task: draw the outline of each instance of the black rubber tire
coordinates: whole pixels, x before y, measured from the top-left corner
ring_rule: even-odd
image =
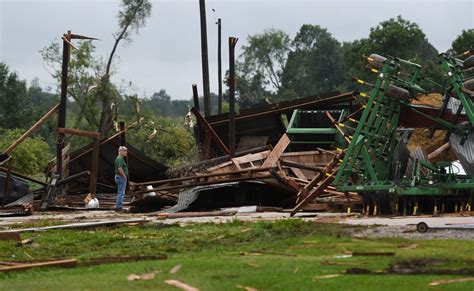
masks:
[[[429,229],[428,225],[424,222],[421,222],[417,224],[416,228],[418,232],[422,233],[426,233]]]

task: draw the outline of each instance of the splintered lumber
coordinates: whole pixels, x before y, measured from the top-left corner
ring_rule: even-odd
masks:
[[[297,178],[301,180],[301,181],[308,182],[308,179],[304,174],[299,168],[290,167],[291,170]]]
[[[43,262],[35,263],[30,263],[15,265],[14,266],[0,267],[0,272],[4,272],[15,271],[25,270],[33,268],[46,267],[75,267],[77,263],[77,259],[69,259],[67,260],[60,260]]]
[[[49,230],[60,229],[71,229],[82,228],[97,227],[111,225],[131,223],[144,222],[147,220],[143,218],[132,218],[134,219],[113,220],[109,220],[93,222],[76,223],[60,225],[53,226],[39,227],[29,228],[17,229],[7,230],[0,232],[0,236],[5,233],[16,232],[20,233],[23,232],[29,232]]]
[[[33,134],[36,130],[39,127],[43,124],[57,111],[58,111],[59,107],[60,104],[57,104],[39,120],[31,127],[19,138],[6,149],[4,150],[2,155],[0,158],[0,164],[4,164],[3,163],[10,154],[14,151],[16,147],[20,144],[27,138]]]
[[[169,285],[173,286],[186,291],[199,291],[199,289],[193,287],[177,280],[165,280],[165,283]]]
[[[275,166],[278,160],[285,150],[290,143],[290,140],[287,134],[283,134],[282,136],[274,148],[267,157],[267,158],[261,167],[263,168],[266,167],[271,167]]]
[[[138,183],[134,183],[134,185],[157,185],[170,183],[175,182],[180,182],[190,180],[198,180],[200,179],[221,176],[234,175],[263,172],[269,171],[273,167],[268,167],[266,168],[258,168],[246,169],[235,171],[224,172],[216,173],[205,174],[201,174],[185,177],[168,179],[166,180],[160,180],[145,182]],[[160,188],[155,189],[159,191]],[[136,193],[140,195],[140,192]],[[150,192],[154,192],[152,191],[147,191]],[[142,193],[146,193],[148,192],[144,192]]]
[[[212,127],[205,119],[199,111],[194,106],[192,109],[191,107],[191,112],[195,115],[196,119],[198,122],[205,130],[222,150],[227,154],[229,154],[229,150],[218,136]]]
[[[330,163],[308,183],[297,195],[297,204],[292,210],[290,215],[293,216],[295,215],[297,211],[309,203],[322,193],[334,180],[334,175],[336,170],[333,170],[334,166],[339,163],[339,161],[344,154],[343,151],[334,157],[332,162]]]
[[[287,166],[289,167],[302,169],[319,172],[324,169],[324,167],[316,166],[309,165],[295,162],[281,159],[280,161],[281,165]]]

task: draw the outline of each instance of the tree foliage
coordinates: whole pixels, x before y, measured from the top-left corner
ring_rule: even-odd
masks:
[[[472,48],[474,48],[474,29],[469,29],[465,30],[462,30],[461,34],[457,36],[455,40],[452,43],[452,50],[457,54],[459,54]]]
[[[47,143],[40,137],[36,137],[32,138],[28,138],[18,146],[12,155],[13,162],[11,167],[16,171],[27,174],[37,174],[44,171],[48,162],[52,157]],[[22,135],[24,131],[20,129],[0,129],[0,149],[3,149],[7,147]]]
[[[281,30],[269,29],[260,34],[252,35],[247,38],[248,45],[242,47],[243,52],[241,55],[236,67],[237,79],[237,84],[236,88],[239,98],[242,102],[243,107],[248,107],[260,103],[266,99],[277,95],[277,92],[282,88],[281,80],[283,72],[290,49],[291,40],[287,34]]]
[[[296,96],[302,97],[335,90],[338,85],[342,82],[343,76],[343,62],[341,45],[326,29],[316,25],[305,24],[300,29],[292,43],[294,48],[289,54],[287,63],[283,72],[283,86],[286,91],[285,95],[293,97]]]
[[[442,78],[441,69],[436,66],[438,59],[438,52],[429,42],[420,27],[415,23],[398,16],[382,22],[378,25],[370,29],[369,37],[354,41],[355,42],[343,44],[344,58],[347,73],[345,78],[347,83],[350,77],[355,76],[365,79],[371,76],[364,70],[366,63],[361,56],[368,56],[373,53],[380,54],[378,55],[396,57],[418,63],[431,69],[423,71],[431,79],[439,83],[442,83]],[[424,83],[425,86],[431,87],[433,83]]]
[[[0,126],[6,128],[27,127],[32,124],[31,116],[33,112],[33,107],[30,99],[28,93],[26,82],[19,79],[17,74],[15,72],[11,72],[6,64],[0,62]]]

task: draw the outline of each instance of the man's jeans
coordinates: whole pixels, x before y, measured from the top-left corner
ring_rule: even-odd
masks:
[[[119,175],[115,175],[115,182],[117,186],[117,195],[115,208],[117,209],[121,209],[122,207],[123,201],[124,199],[127,182],[126,178],[123,178],[125,177]]]

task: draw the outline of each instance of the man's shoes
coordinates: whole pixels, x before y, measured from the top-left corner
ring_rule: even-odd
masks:
[[[123,208],[114,208],[114,211],[117,213],[121,213],[125,212]]]

